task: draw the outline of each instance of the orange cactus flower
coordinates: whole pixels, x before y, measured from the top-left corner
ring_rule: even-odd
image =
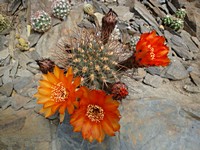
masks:
[[[83,92],[84,91],[82,96],[80,100],[80,105],[79,109],[75,110],[75,111],[72,115],[70,121],[71,124],[74,128],[74,132],[77,132],[81,131],[82,133],[83,138],[89,140],[91,143],[93,140],[97,140],[98,142],[102,142],[106,134],[110,136],[114,136],[116,131],[119,131],[120,127],[119,122],[120,118],[120,114],[118,108],[119,104],[120,103],[112,99],[112,95],[106,95],[105,91],[99,90],[90,90],[86,87],[82,87]]]
[[[38,92],[34,95],[37,99],[38,97],[37,103],[39,104],[43,104],[43,108],[39,111],[45,114],[45,117],[49,117],[54,114],[55,114],[56,111],[59,111],[60,115],[60,122],[63,122],[65,113],[66,108],[67,109],[69,114],[71,114],[74,112],[74,108],[79,106],[78,105],[77,98],[81,93],[79,89],[76,88],[80,85],[81,80],[80,76],[73,79],[73,72],[71,67],[69,68],[67,73],[65,75],[63,70],[59,69],[56,65],[53,71],[53,73],[48,72],[47,74],[43,74],[43,80],[38,81],[40,84],[38,88]]]
[[[170,60],[167,55],[168,55],[169,49],[164,43],[165,42],[165,38],[161,36],[157,36],[155,31],[150,32],[152,33],[146,33],[142,34],[136,46],[136,52],[134,53],[135,63],[139,66],[143,67],[154,66],[165,66],[169,65],[170,61]]]

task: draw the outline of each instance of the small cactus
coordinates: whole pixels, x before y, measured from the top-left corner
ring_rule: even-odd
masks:
[[[68,16],[71,9],[71,7],[69,3],[64,0],[55,0],[52,5],[53,15],[55,17],[61,19],[63,19]]]
[[[10,27],[10,23],[8,18],[5,16],[1,14],[0,15],[0,32],[1,32]]]
[[[172,17],[170,15],[166,15],[162,20],[163,24],[167,26],[170,26],[173,21]]]
[[[177,19],[173,20],[173,22],[171,23],[170,28],[171,28],[176,31],[177,31],[182,28],[184,27],[184,21],[181,19]]]
[[[182,8],[180,9],[178,9],[175,14],[176,17],[182,19],[184,19],[186,15],[186,10]]]
[[[129,44],[131,44],[129,45],[135,49],[136,45],[138,42],[140,38],[140,36],[138,35],[134,35],[136,36],[131,36]]]
[[[125,98],[126,98],[126,97],[128,94],[128,88],[125,83],[121,82],[116,82],[118,83],[114,83],[111,88],[111,94],[113,95],[113,99],[116,100],[121,100]]]
[[[31,23],[32,29],[38,32],[44,32],[48,30],[49,28],[50,30],[51,24],[51,17],[46,12],[42,10],[43,11],[36,11],[31,17]]]
[[[55,68],[55,63],[51,60],[47,58],[39,60],[36,60],[36,61],[39,66],[40,70],[43,74],[47,74],[49,72],[53,72],[54,66]]]
[[[94,15],[94,8],[92,4],[88,3],[86,3],[85,5],[84,3],[83,10],[84,12],[89,15]]]
[[[68,40],[65,41],[65,52],[58,56],[56,56],[60,58],[57,63],[62,64],[63,67],[66,68],[69,66],[73,66],[74,72],[77,76],[82,76],[83,78],[83,84],[95,89],[102,89],[109,83],[115,82],[118,78],[117,70],[118,63],[116,62],[117,58],[117,54],[113,53],[114,49],[120,49],[122,48],[115,43],[110,42],[105,45],[102,43],[100,35],[96,34],[97,33],[92,33],[86,30],[79,30],[73,34],[70,37],[68,33]],[[66,61],[63,64],[62,61]],[[61,57],[62,54],[62,59]]]

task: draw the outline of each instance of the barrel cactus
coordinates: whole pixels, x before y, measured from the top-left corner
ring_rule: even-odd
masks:
[[[182,8],[180,9],[178,9],[175,14],[176,17],[182,19],[184,19],[186,15],[186,10]]]
[[[71,7],[68,1],[67,3],[65,0],[55,0],[52,5],[52,9],[53,13],[52,11],[54,17],[61,19],[63,19],[68,16],[71,9]]]
[[[105,46],[101,40],[101,36],[95,33],[92,33],[86,30],[79,30],[74,33],[68,33],[68,36],[64,43],[66,43],[64,45],[60,44],[61,46],[65,48],[63,53],[56,57],[60,59],[56,62],[66,68],[69,66],[73,66],[74,72],[77,76],[82,76],[83,78],[83,84],[88,86],[94,89],[102,89],[106,87],[107,83],[112,83],[118,81],[118,77],[117,66],[118,66],[116,53],[112,52],[115,50],[119,48],[123,48],[119,45],[115,43],[111,42],[108,42]],[[58,50],[56,50],[57,55],[58,54]]]
[[[173,30],[177,31],[182,28],[184,27],[184,21],[181,19],[177,19],[173,20],[173,21],[170,26]]]
[[[170,26],[173,21],[172,16],[168,15],[166,15],[162,20],[163,24],[167,26]]]
[[[50,18],[49,14],[42,10],[43,11],[36,11],[31,17],[31,23],[32,29],[38,32],[44,32],[51,28],[51,16]]]

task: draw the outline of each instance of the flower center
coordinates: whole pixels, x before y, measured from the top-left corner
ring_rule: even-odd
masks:
[[[151,60],[154,60],[155,58],[154,48],[150,45],[148,45],[148,47],[150,50],[150,54]]]
[[[53,101],[58,102],[62,102],[66,100],[67,97],[68,99],[69,93],[69,92],[64,86],[62,82],[60,82],[58,83],[50,88],[52,88],[51,95],[51,97],[50,97]]]
[[[96,123],[101,121],[102,119],[103,121],[104,115],[104,111],[101,106],[89,104],[87,107],[87,111],[86,115],[92,122],[96,122]]]

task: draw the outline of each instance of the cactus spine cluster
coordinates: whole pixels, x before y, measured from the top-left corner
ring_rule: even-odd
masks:
[[[71,9],[71,7],[69,3],[64,0],[55,0],[52,5],[53,16],[60,19],[63,19],[68,16]]]
[[[42,10],[43,11],[36,11],[31,17],[31,23],[32,29],[38,32],[44,32],[48,30],[49,28],[50,30],[51,24],[51,16],[50,18],[49,14]]]
[[[117,81],[117,72],[116,68],[118,64],[115,60],[117,57],[113,51],[114,48],[116,48],[116,44],[111,43],[111,42],[104,45],[102,41],[101,42],[101,37],[94,33],[84,30],[78,30],[72,35],[76,35],[75,37],[71,36],[68,35],[70,40],[65,40],[67,41],[71,41],[65,44],[69,46],[68,50],[65,49],[64,54],[65,56],[61,59],[59,60],[62,62],[61,60],[67,60],[64,67],[72,66],[75,74],[78,76],[82,76],[84,80],[83,79],[83,84],[95,89],[102,89],[108,84],[106,83],[111,83]]]
[[[163,24],[171,28],[176,31],[177,31],[182,28],[184,27],[184,19],[186,15],[186,10],[182,8],[180,9],[179,9],[176,11],[174,16],[168,15],[165,16],[162,20]]]
[[[176,17],[182,19],[184,19],[186,15],[186,10],[182,8],[180,9],[178,9],[175,14]]]

